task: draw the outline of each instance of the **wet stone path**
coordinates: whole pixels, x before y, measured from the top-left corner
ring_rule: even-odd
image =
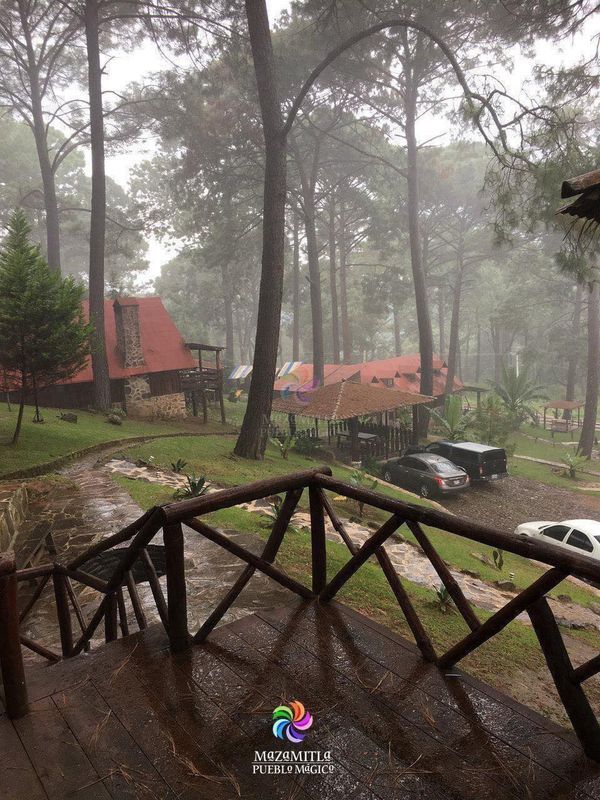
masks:
[[[63,468],[60,473],[65,482],[56,484],[32,503],[23,529],[29,533],[22,550],[29,553],[33,545],[51,533],[57,556],[43,549],[38,561],[57,560],[65,564],[91,545],[109,536],[137,519],[143,513],[126,491],[111,479],[111,469],[98,463],[96,454]],[[194,632],[234,582],[243,566],[240,561],[222,549],[188,529],[185,539],[185,553],[188,584],[188,609],[190,630]],[[256,573],[234,607],[222,620],[227,623],[247,614],[274,607],[289,598],[289,593],[264,576]],[[51,648],[58,648],[57,624],[52,587],[48,586],[23,625],[22,633]],[[89,620],[99,603],[100,595],[92,589],[73,583],[85,615]],[[159,620],[149,586],[144,582],[138,588],[149,624]],[[257,537],[232,532],[241,545],[259,553],[264,543]],[[20,602],[24,605],[36,586],[32,583],[21,586]],[[126,591],[125,594],[131,632],[137,629]],[[73,616],[74,637],[80,634]],[[162,534],[154,539],[154,544],[162,544]],[[166,578],[162,577],[161,584],[166,596]]]

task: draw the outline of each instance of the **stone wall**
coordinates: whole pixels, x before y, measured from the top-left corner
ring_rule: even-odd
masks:
[[[22,484],[1,484],[0,489],[0,553],[15,549],[15,542],[19,527],[25,519],[29,498],[26,486]]]
[[[184,393],[177,393],[155,396],[151,395],[149,379],[147,375],[129,377],[125,382],[125,398],[127,415],[134,417],[148,419],[165,419],[182,418],[187,415]]]

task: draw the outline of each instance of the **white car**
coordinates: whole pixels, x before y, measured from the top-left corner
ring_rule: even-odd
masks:
[[[539,538],[573,552],[586,555],[600,562],[600,522],[587,519],[576,519],[559,522],[551,521],[534,521],[521,524],[515,530],[515,535]]]

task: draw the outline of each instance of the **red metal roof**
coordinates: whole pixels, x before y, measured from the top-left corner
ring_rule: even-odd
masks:
[[[420,393],[420,354],[409,354],[390,358],[363,362],[351,365],[339,365],[329,364],[325,365],[325,386],[353,378],[363,384],[373,384],[378,385],[385,379],[394,378],[394,388],[409,393]],[[303,363],[300,367],[274,384],[275,391],[292,392],[310,389],[313,375],[313,364]],[[444,395],[446,382],[447,366],[442,359],[434,355],[433,362],[434,373],[433,378],[433,396],[438,397]],[[453,391],[461,391],[463,384],[455,377]],[[359,378],[354,377],[359,373]]]
[[[139,298],[118,298],[121,305],[137,305],[140,330],[140,336],[145,364],[136,367],[124,368],[122,359],[117,349],[115,318],[112,300],[105,300],[104,307],[106,344],[110,379],[118,379],[143,374],[194,368],[197,364],[196,359],[185,345],[184,340],[164,306],[160,297],[143,297]],[[93,378],[90,358],[85,366],[76,376],[63,383],[76,383],[91,382]],[[84,315],[87,320],[89,313],[88,302],[84,300],[83,307]]]

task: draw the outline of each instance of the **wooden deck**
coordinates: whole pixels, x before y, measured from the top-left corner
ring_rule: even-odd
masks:
[[[93,653],[30,672],[28,678],[31,712],[18,720],[0,716],[0,797],[7,800],[36,800],[40,798],[298,798],[360,800],[509,798],[516,800],[600,798],[600,766],[585,758],[575,738],[541,717],[456,669],[446,678],[435,665],[427,664],[413,645],[366,618],[337,603],[326,606],[297,599],[284,607],[244,618],[215,630],[204,644],[171,656],[162,626],[108,644]],[[330,751],[332,774],[253,775],[254,751]],[[282,701],[301,700],[314,715],[314,725],[301,745],[279,742],[271,732],[271,713]]]

